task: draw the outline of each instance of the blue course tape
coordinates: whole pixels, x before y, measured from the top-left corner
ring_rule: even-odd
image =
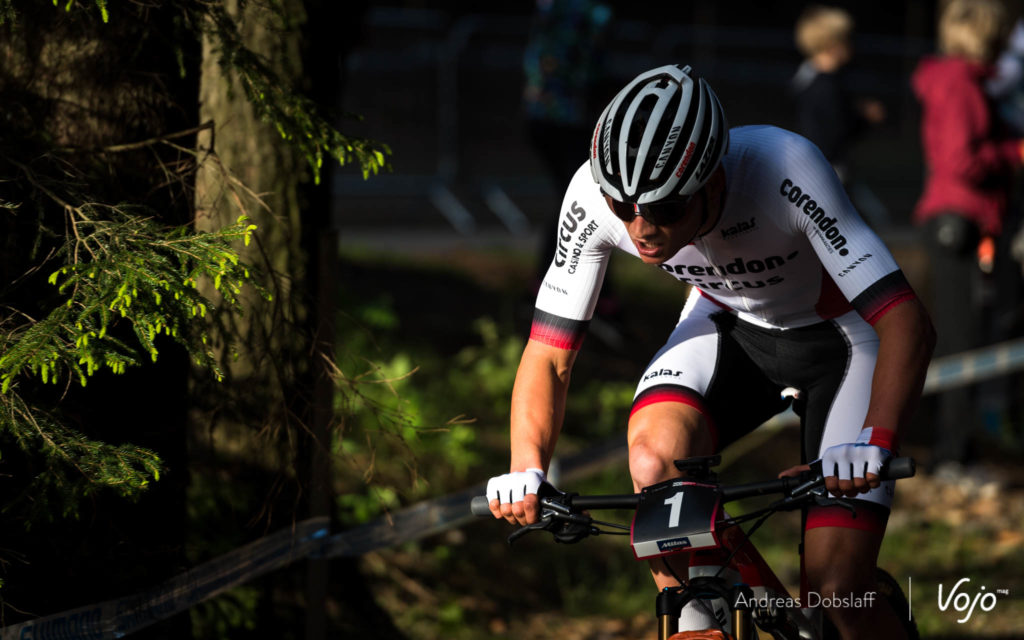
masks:
[[[294,527],[274,533],[194,568],[146,592],[35,619],[3,628],[0,632],[1,640],[110,640],[121,638],[190,608],[200,602],[264,574],[321,551],[328,534],[328,518],[313,518],[297,523]]]
[[[486,484],[481,484],[449,495],[416,504],[374,521],[334,535],[324,546],[323,552],[328,558],[359,556],[374,550],[391,547],[442,532],[476,519],[469,511],[469,504],[473,497],[484,493]]]
[[[924,390],[925,393],[934,393],[956,387],[972,384],[1020,370],[1024,368],[1024,339],[1018,339],[970,351],[934,359],[929,368]]]

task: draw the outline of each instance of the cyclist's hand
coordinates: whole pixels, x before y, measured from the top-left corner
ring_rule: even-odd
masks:
[[[797,477],[802,473],[810,470],[810,465],[806,464],[791,467],[779,473],[778,478],[789,477]]]
[[[853,497],[881,485],[879,471],[892,454],[894,447],[895,434],[892,430],[876,427],[869,427],[862,430],[857,440],[853,443],[832,446],[825,450],[821,460],[826,489],[832,494],[838,496]]]
[[[512,524],[524,525],[537,522],[539,514],[539,503],[537,492],[542,483],[547,480],[543,470],[531,468],[520,472],[514,472],[491,478],[488,482],[486,494],[489,499],[489,508],[496,518],[503,518]]]

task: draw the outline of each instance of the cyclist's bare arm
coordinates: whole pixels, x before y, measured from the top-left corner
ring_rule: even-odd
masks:
[[[874,328],[879,338],[878,354],[872,381],[871,395],[864,427],[878,426],[896,431],[909,420],[921,394],[927,369],[935,342],[935,333],[929,316],[919,299],[913,298],[900,303],[891,309],[875,323]],[[826,487],[830,492],[850,497],[880,485],[878,475],[868,473],[867,477],[841,481],[835,476],[826,477]]]
[[[522,356],[513,389],[511,405],[511,472],[535,469],[547,470],[562,424],[571,371],[577,352],[549,345],[536,340],[529,340]],[[496,518],[503,518],[514,524],[524,525],[537,521],[539,514],[537,496],[530,493],[523,501],[512,504],[501,504],[495,499],[490,500],[490,508]]]

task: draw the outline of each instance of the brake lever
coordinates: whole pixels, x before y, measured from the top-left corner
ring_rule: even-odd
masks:
[[[548,517],[537,522],[521,527],[508,536],[507,542],[510,546],[517,540],[523,536],[535,531],[544,530],[550,526],[552,519]]]
[[[568,519],[572,514],[571,508],[564,503],[571,495],[560,491],[549,483],[543,482],[538,489],[538,496],[540,504],[540,518],[537,522],[521,527],[508,536],[507,541],[510,546],[520,538],[535,531],[548,530],[554,531],[557,519]]]
[[[810,463],[811,469],[815,476],[796,489],[798,490],[807,490],[813,497],[813,501],[816,506],[840,506],[850,511],[852,516],[856,517],[857,513],[856,509],[850,501],[843,498],[830,496],[824,486],[824,481],[822,463],[820,459]]]
[[[830,497],[828,493],[822,488],[821,492],[815,491],[812,492],[814,505],[823,507],[832,506],[840,506],[848,510],[855,519],[857,515],[857,511],[854,505],[848,500],[844,498],[834,497]]]
[[[810,502],[817,506],[841,506],[849,510],[856,517],[856,508],[847,500],[840,498],[830,497],[823,485],[824,478],[820,472],[820,461],[812,465],[811,474],[806,475],[806,479],[790,491],[788,496],[776,502],[772,507],[781,510],[790,510],[802,507],[805,503]]]
[[[523,526],[510,534],[507,540],[510,545],[523,536],[536,531],[546,530],[551,532],[558,542],[576,542],[590,535],[594,535],[599,532],[596,528],[592,526],[593,520],[589,516],[574,512],[567,503],[574,494],[561,492],[545,482],[538,493],[543,494],[540,500],[541,514],[538,522]]]
[[[817,489],[823,486],[824,479],[820,473],[821,472],[809,474],[804,481],[796,487],[790,491],[790,496],[801,497],[806,494],[812,493]]]

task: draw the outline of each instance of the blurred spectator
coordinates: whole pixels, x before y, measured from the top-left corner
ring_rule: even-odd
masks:
[[[599,95],[605,79],[605,38],[612,16],[611,5],[603,0],[536,0],[534,17],[524,54],[523,65],[525,78],[523,101],[530,141],[539,154],[559,196],[549,218],[550,224],[542,229],[535,286],[539,286],[554,256],[562,194],[574,174],[589,159],[588,151],[594,123],[599,117],[593,105],[604,104],[605,96]],[[598,302],[599,316],[592,321],[592,331],[597,338],[614,347],[621,347],[622,339],[617,330],[603,320],[615,320],[620,308],[607,281]]]
[[[922,194],[914,210],[914,220],[925,229],[932,275],[932,314],[938,329],[937,357],[982,346],[985,329],[982,323],[985,279],[992,270],[996,239],[1003,231],[1013,171],[1024,162],[1022,140],[1009,136],[985,92],[985,83],[994,73],[994,61],[1005,45],[1011,23],[1002,3],[997,0],[949,0],[941,11],[938,28],[939,55],[922,58],[912,77],[912,87],[922,107],[921,138],[927,173]],[[939,399],[935,461],[967,462],[978,417],[973,387],[948,390]]]
[[[542,231],[542,249],[539,264],[538,284],[554,255],[557,222],[562,193],[575,172],[588,158],[587,151],[593,126],[598,114],[592,112],[593,104],[603,102],[603,96],[595,100],[593,95],[602,80],[604,39],[612,15],[610,5],[600,0],[536,0],[534,19],[524,53],[523,64],[525,79],[523,102],[530,141],[538,152],[559,196],[550,218],[551,225]]]
[[[849,12],[836,7],[812,5],[805,9],[796,22],[794,33],[796,45],[804,60],[791,82],[797,117],[796,131],[816,144],[832,165],[858,210],[875,229],[881,229],[889,225],[889,215],[885,206],[863,182],[855,179],[849,163],[850,150],[856,141],[872,126],[880,125],[886,118],[886,109],[881,101],[855,96],[849,87],[848,66],[853,54],[852,40],[854,21]]]
[[[1006,46],[996,61],[994,73],[985,81],[985,91],[994,100],[996,114],[1012,136],[1024,136],[1024,19],[1016,18]],[[1000,272],[1001,282],[1007,287],[1018,288],[1024,281],[1021,277],[1021,266],[1024,262],[1024,233],[1021,229],[1021,208],[1024,203],[1024,185],[1019,171],[1014,189],[1011,195],[1008,213],[1004,222],[996,256],[997,267],[1003,265],[1007,267],[1004,272]],[[1018,320],[1001,322],[1003,333],[1010,331],[1009,326],[1020,324]],[[1005,295],[1000,295],[1001,300],[1008,302]],[[1014,308],[1018,297],[1014,296]]]
[[[886,116],[885,106],[879,101],[872,99],[856,99],[849,89],[846,68],[853,55],[852,37],[854,22],[849,13],[840,8],[814,5],[804,10],[795,25],[795,42],[804,59],[791,83],[797,110],[797,132],[816,144],[833,166],[844,185],[849,183],[848,153],[852,144],[868,125],[883,123]]]
[[[995,343],[1006,341],[1024,335],[1024,224],[1024,172],[1017,171],[1002,232],[997,238],[991,289],[993,293],[992,314],[989,341]],[[993,98],[997,115],[1015,136],[1024,136],[1024,21],[1021,17],[1022,2],[1015,0],[1007,4],[1014,15],[1013,26],[1007,45],[996,61],[995,73],[986,81],[986,91]],[[993,379],[978,386],[985,430],[1005,440],[1014,441],[1019,446],[1024,445],[1022,430],[1024,426],[1024,398],[1018,390],[1024,388],[1024,375],[1019,373]]]
[[[1009,126],[1016,135],[1024,135],[1024,20],[1018,18],[1015,22],[1005,48],[997,59],[992,76],[987,79],[985,86],[987,93],[995,99],[998,116]]]

